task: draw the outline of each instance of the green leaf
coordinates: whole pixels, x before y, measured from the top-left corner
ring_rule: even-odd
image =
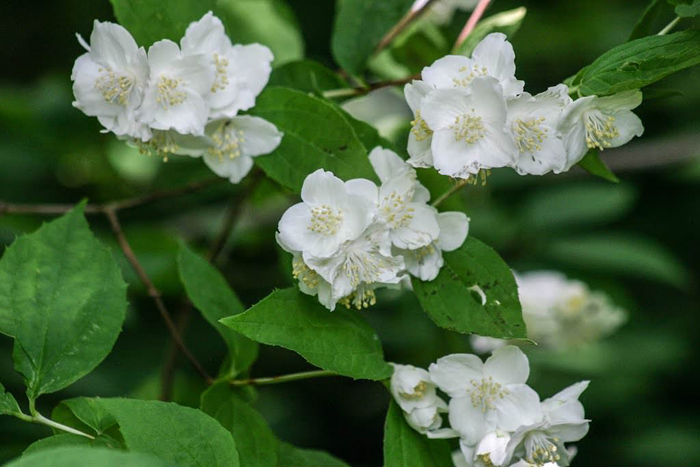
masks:
[[[272,87],[267,89],[258,97],[256,107],[250,112],[275,124],[285,134],[280,145],[271,155],[256,157],[255,161],[270,178],[299,193],[305,177],[320,168],[333,172],[337,176],[345,180],[353,178],[376,178],[369,162],[366,149],[358,139],[352,127],[341,112],[331,103],[298,91],[277,87]]]
[[[666,0],[652,0],[636,24],[628,40],[629,41],[653,34],[656,32],[654,28],[658,19],[665,10],[671,10]]]
[[[680,4],[676,6],[675,11],[678,16],[683,18],[687,18],[694,17],[700,15],[700,0],[692,0],[692,2],[688,4]]]
[[[357,379],[381,380],[391,376],[392,368],[384,359],[380,342],[374,331],[357,312],[338,308],[332,313],[319,304],[316,298],[303,294],[296,288],[275,291],[243,314],[223,319],[222,323],[260,343],[279,346],[295,351],[310,363],[326,370]]]
[[[126,309],[126,286],[113,256],[90,232],[81,205],[60,218],[45,225],[35,232],[17,239],[6,251],[0,262],[0,332],[16,339],[13,352],[14,368],[24,375],[28,397],[33,399],[41,394],[54,392],[69,385],[94,369],[110,352],[121,329]]]
[[[187,27],[191,22],[199,20],[205,14],[216,6],[216,0],[171,0],[167,2],[156,0],[110,0],[112,4],[116,18],[121,25],[128,29],[139,45],[143,46],[147,49],[153,43],[162,39],[169,39],[178,43],[184,34]]]
[[[232,433],[239,455],[241,465],[253,465],[261,467],[276,467],[278,463],[278,441],[263,416],[241,398],[227,382],[222,382],[211,387],[203,394],[201,407],[202,411],[219,421],[221,425]]]
[[[600,157],[599,152],[595,150],[590,150],[578,164],[581,168],[594,175],[614,183],[619,183],[619,179],[607,166]]]
[[[580,91],[583,95],[609,95],[628,90],[638,89],[658,81],[671,74],[696,65],[700,63],[700,31],[689,30],[662,36],[656,35],[642,38],[617,46],[599,57],[593,64],[589,66],[581,78]]]
[[[304,56],[304,41],[293,12],[285,2],[281,0],[215,0],[216,5],[214,12],[222,21],[232,42],[241,44],[258,43],[265,45],[270,48],[275,57],[273,62],[275,66],[287,62],[300,59]]]
[[[298,448],[288,443],[281,442],[279,445],[279,450],[278,454],[281,467],[347,467],[349,465],[325,452],[316,450]]]
[[[63,405],[81,422],[93,430],[99,435],[113,427],[117,424],[117,420],[108,412],[99,399],[81,397],[62,401],[59,407]]]
[[[115,398],[117,399],[97,399],[118,422],[127,447],[131,451],[153,454],[172,464],[204,467],[217,466],[240,466],[235,443],[230,433],[215,420],[201,411],[171,403]]]
[[[92,448],[96,447],[111,448],[118,448],[118,445],[110,443],[110,441],[101,437],[92,440],[83,436],[63,433],[41,439],[31,444],[23,453],[23,457],[25,457],[38,452],[61,447],[71,447],[82,446]]]
[[[443,254],[444,264],[437,278],[429,282],[413,279],[414,290],[423,308],[432,320],[440,327],[462,333],[472,333],[499,338],[526,338],[526,331],[514,277],[510,268],[493,249],[470,236],[459,249]],[[479,290],[485,294],[486,302],[483,306]]]
[[[527,12],[525,6],[495,14],[480,21],[471,33],[467,37],[461,45],[452,52],[455,54],[470,56],[473,51],[481,40],[489,34],[497,32],[503,33],[510,39],[520,28]]]
[[[444,440],[432,440],[412,429],[405,420],[401,408],[392,400],[387,414],[384,432],[384,467],[432,466],[436,467],[445,466],[452,466],[451,451],[448,443]]]
[[[95,448],[84,446],[63,446],[37,451],[4,465],[8,467],[113,467],[171,467],[174,465],[166,460],[147,454],[134,452],[126,452],[103,448]]]
[[[339,109],[347,122],[351,125],[354,130],[357,137],[368,152],[378,146],[398,152],[392,143],[381,136],[376,128],[369,124],[352,116],[343,109]]]
[[[219,333],[226,343],[231,354],[230,367],[223,376],[230,378],[247,370],[258,356],[258,344],[248,339],[223,325],[218,321],[222,318],[244,312],[244,307],[219,271],[206,260],[189,249],[185,244],[181,242],[178,255],[178,270],[188,296],[196,308],[200,310],[205,318]]]
[[[342,68],[352,75],[360,75],[366,67],[368,60],[382,39],[401,19],[409,10],[414,0],[341,0],[338,4],[331,45],[333,55]]]
[[[21,410],[16,400],[13,395],[5,390],[4,386],[0,383],[0,415],[9,415],[20,414]]]
[[[549,242],[545,252],[545,257],[565,266],[579,268],[590,273],[609,273],[658,281],[683,289],[690,285],[690,274],[686,267],[666,248],[653,239],[634,234],[614,233],[606,234],[591,234]]]
[[[271,86],[282,86],[304,92],[308,93],[312,93],[320,97],[324,91],[336,89],[348,88],[348,84],[336,73],[328,68],[319,63],[312,60],[302,60],[288,63],[273,70],[268,85]]]

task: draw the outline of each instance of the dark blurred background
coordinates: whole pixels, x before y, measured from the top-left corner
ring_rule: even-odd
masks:
[[[561,176],[519,177],[508,171],[496,171],[485,187],[468,188],[444,205],[446,209],[464,209],[473,221],[471,233],[496,248],[516,270],[557,269],[608,293],[629,312],[629,322],[616,334],[597,345],[556,355],[530,350],[533,386],[545,398],[577,380],[593,380],[582,399],[592,422],[590,434],[581,442],[575,465],[700,466],[700,412],[697,405],[700,307],[697,284],[700,271],[700,68],[695,67],[654,85],[653,94],[666,97],[645,101],[638,111],[646,127],[645,135],[620,151],[609,151],[605,158],[623,181],[616,185],[576,170]],[[0,199],[16,203],[75,202],[86,197],[95,202],[122,198],[211,176],[207,168],[197,160],[174,158],[164,165],[158,157],[146,157],[99,130],[98,122],[72,107],[70,73],[74,59],[82,52],[74,33],[89,37],[94,19],[115,21],[108,0],[32,1],[31,5],[13,0],[0,4],[0,30],[5,38],[0,60]],[[381,466],[383,421],[388,398],[382,385],[331,378],[260,388],[256,405],[280,437],[301,446],[325,449],[354,465]],[[496,0],[486,15],[525,5],[529,10],[522,28],[513,38],[519,77],[533,94],[562,81],[608,49],[625,41],[647,4],[645,0],[590,0],[582,2]],[[217,235],[228,204],[238,196],[241,188],[223,183],[200,192],[122,212],[127,237],[173,312],[181,309],[183,293],[174,265],[178,238],[204,251]],[[161,366],[169,346],[165,329],[144,290],[124,260],[103,218],[93,217],[90,226],[112,248],[130,285],[130,312],[114,352],[94,372],[60,393],[41,397],[38,407],[48,413],[59,400],[80,395],[158,397]],[[218,264],[246,305],[254,304],[274,287],[289,285],[288,273],[280,267],[282,256],[272,240],[278,218],[294,198],[266,181],[248,202]],[[335,69],[329,46],[335,2],[316,0],[240,0],[242,5],[260,13],[242,38],[229,30],[234,42],[255,39],[271,46],[282,63],[305,55]],[[469,350],[466,337],[440,330],[427,319],[411,294],[381,296],[379,305],[363,313],[380,333],[388,360],[425,366],[444,354]],[[0,461],[18,456],[29,443],[49,434],[47,429],[4,416],[0,420]],[[201,318],[192,315],[186,338],[193,350],[213,373],[224,355],[224,346]],[[252,374],[273,375],[309,369],[301,357],[278,348],[264,348]],[[35,230],[46,219],[36,216],[0,215],[0,251],[19,234]],[[180,403],[196,406],[203,385],[183,362],[179,362],[174,397]],[[0,338],[0,381],[20,399],[23,385],[11,365],[11,340]],[[469,14],[459,12],[451,25],[441,29],[442,37],[451,44]],[[409,55],[415,68],[434,60],[435,47],[429,46]],[[658,30],[674,17],[660,18]],[[286,27],[264,27],[275,20]],[[396,56],[406,57],[406,50],[394,50]]]

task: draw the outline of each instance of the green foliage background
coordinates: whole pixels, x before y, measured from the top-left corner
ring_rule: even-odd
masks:
[[[532,385],[545,397],[580,378],[593,380],[582,399],[593,422],[574,465],[688,466],[700,464],[700,416],[696,403],[700,298],[698,294],[700,217],[700,70],[697,66],[645,90],[667,98],[646,101],[638,111],[647,129],[643,139],[607,160],[623,182],[616,185],[580,172],[554,177],[520,177],[505,171],[495,173],[486,187],[469,188],[444,207],[465,210],[472,219],[472,233],[498,251],[515,270],[554,268],[588,281],[593,287],[605,290],[630,311],[630,321],[619,333],[597,346],[561,356],[532,352]],[[38,0],[30,8],[20,2],[3,2],[0,8],[0,27],[5,41],[0,58],[0,199],[21,203],[109,201],[209,177],[209,171],[200,161],[177,157],[166,163],[137,154],[109,135],[99,134],[99,123],[71,107],[70,70],[75,58],[83,52],[73,37],[76,31],[88,38],[94,19],[115,20],[108,1],[76,0],[53,2]],[[383,424],[389,397],[377,383],[331,378],[261,388],[255,405],[281,439],[299,446],[326,450],[354,465],[381,465]],[[591,0],[582,2],[498,0],[488,14],[525,5],[529,13],[514,40],[519,76],[533,93],[561,81],[628,38],[647,3],[642,0]],[[158,396],[161,365],[170,345],[164,328],[148,296],[122,256],[102,216],[89,218],[93,230],[112,250],[130,287],[127,320],[113,352],[96,370],[67,389],[42,397],[39,408],[48,414],[60,400],[80,395],[153,399]],[[221,184],[198,193],[126,211],[120,216],[135,252],[172,310],[178,310],[183,292],[177,265],[179,238],[202,252],[215,238],[228,204],[241,192],[238,186]],[[247,205],[218,265],[246,307],[256,303],[275,287],[289,287],[288,258],[271,245],[277,221],[290,200],[288,193],[264,181]],[[263,1],[232,2],[231,9],[251,7],[260,21],[235,29],[245,36],[268,33],[279,62],[301,57],[300,29],[306,56],[335,69],[331,53],[334,1],[313,0]],[[412,295],[384,295],[377,306],[363,313],[380,336],[388,360],[425,366],[443,354],[468,350],[467,338],[435,327]],[[193,314],[186,339],[194,352],[214,374],[227,349],[203,317]],[[48,429],[0,417],[0,460],[16,457],[32,442],[48,434]],[[265,376],[309,369],[302,357],[277,347],[262,346],[252,374]],[[203,384],[182,361],[176,376],[174,399],[182,405],[198,406]],[[7,245],[19,234],[37,229],[44,219],[37,216],[0,216],[0,245]],[[11,338],[0,338],[0,381],[17,396],[22,390],[21,378],[11,369]],[[417,70],[434,59],[428,46],[420,57],[411,56]],[[272,13],[283,28],[258,27]],[[659,20],[656,31],[670,20],[671,16]]]

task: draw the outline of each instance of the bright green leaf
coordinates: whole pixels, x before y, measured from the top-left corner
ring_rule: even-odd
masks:
[[[384,361],[381,343],[373,330],[357,312],[339,308],[331,312],[319,304],[316,298],[303,294],[296,288],[275,291],[243,314],[223,319],[222,323],[260,343],[279,346],[295,351],[312,364],[329,371],[358,379],[380,380],[390,377],[392,370],[390,365]]]
[[[84,446],[67,446],[63,445],[50,449],[36,451],[4,465],[8,467],[113,467],[172,467],[173,464],[163,459],[148,454],[133,452],[126,452],[103,448],[95,448]]]
[[[688,4],[680,4],[676,6],[675,10],[676,14],[680,17],[686,18],[693,17],[700,15],[700,0],[692,0],[692,2]]]
[[[325,91],[329,90],[347,88],[348,84],[336,73],[328,68],[319,63],[312,60],[302,60],[288,63],[273,70],[268,85],[273,86],[281,86],[294,89],[300,91],[314,94],[319,96]]]
[[[0,383],[0,415],[12,415],[22,413],[16,400],[13,395],[5,390],[4,386]]]
[[[466,56],[470,56],[473,51],[481,40],[489,34],[497,32],[503,33],[510,39],[520,28],[527,12],[526,7],[520,7],[515,9],[502,12],[481,20],[478,24],[459,47],[452,52],[454,53]]]
[[[281,442],[279,445],[279,465],[286,467],[347,467],[349,465],[325,452],[316,450],[298,448],[290,444]]]
[[[301,92],[285,88],[272,87],[266,89],[258,98],[252,113],[273,123],[285,134],[280,145],[271,155],[256,157],[254,162],[265,171],[268,176],[285,186],[299,192],[306,176],[320,168],[333,172],[337,176],[345,180],[353,178],[374,178],[374,174],[368,159],[366,149],[358,139],[352,127],[341,112],[333,104]]]
[[[61,404],[68,408],[75,417],[98,434],[101,434],[117,424],[116,420],[105,408],[101,403],[99,399],[81,397],[62,401]]]
[[[83,436],[75,435],[66,433],[63,433],[41,439],[31,444],[23,453],[23,458],[37,452],[62,447],[72,447],[81,446],[93,448],[97,447],[110,448],[118,448],[118,445],[105,438],[101,437],[92,440]]]
[[[178,43],[184,34],[187,27],[191,22],[199,20],[203,15],[214,8],[217,0],[170,0],[166,2],[157,0],[110,0],[113,6],[115,15],[119,23],[127,29],[134,37],[138,44],[148,49],[153,43],[162,39],[169,39]]]
[[[353,75],[359,75],[363,72],[370,57],[382,39],[392,28],[409,10],[414,0],[343,0],[338,3],[331,46],[333,54],[337,62],[349,73]]]
[[[185,244],[181,243],[178,255],[178,270],[188,296],[196,308],[200,310],[205,318],[219,333],[226,343],[231,354],[230,369],[225,372],[229,378],[247,370],[257,357],[259,347],[256,343],[223,325],[218,321],[222,318],[243,312],[244,307],[219,271],[206,260],[189,249]]]
[[[614,183],[619,183],[619,179],[607,166],[601,159],[598,151],[593,150],[588,152],[578,164],[581,168],[594,175]]]
[[[304,55],[304,46],[303,39],[293,12],[285,2],[281,0],[213,0],[216,5],[215,14],[220,17],[232,42],[241,44],[258,43],[265,45],[271,49],[275,58],[273,64],[277,65],[291,61],[301,59]]]
[[[114,398],[116,399],[96,399],[117,421],[128,449],[132,451],[153,454],[173,464],[208,467],[213,466],[239,466],[239,461],[235,443],[230,433],[220,425],[217,421],[200,411],[172,403]]]
[[[449,445],[445,440],[432,440],[412,429],[406,422],[400,407],[392,400],[390,404],[386,419],[384,431],[384,467],[428,466],[439,467],[443,466],[447,467],[452,466],[451,453]]]
[[[444,265],[436,279],[426,282],[414,278],[413,285],[417,296],[423,308],[429,316],[438,326],[462,333],[472,333],[499,338],[526,338],[526,331],[514,277],[510,268],[493,249],[470,236],[459,249],[443,254]]]
[[[227,382],[222,382],[208,389],[202,396],[201,410],[217,420],[225,428],[231,432],[236,443],[241,465],[253,465],[261,467],[276,467],[278,463],[278,441],[262,415],[241,398]]]
[[[112,254],[93,236],[83,215],[81,206],[42,227],[36,232],[19,238],[6,251],[0,262],[0,332],[16,339],[13,354],[15,369],[24,375],[30,398],[62,389],[93,370],[110,352],[121,329],[126,309],[126,286]]]
[[[689,30],[662,36],[656,35],[642,38],[617,46],[599,57],[593,64],[588,67],[581,77],[580,92],[584,95],[609,95],[628,90],[638,89],[658,81],[671,74],[696,65],[700,63],[700,31]]]

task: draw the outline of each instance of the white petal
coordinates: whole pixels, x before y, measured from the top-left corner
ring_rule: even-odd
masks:
[[[182,88],[183,102],[168,106],[161,105],[158,101],[159,97],[157,90],[151,87],[146,92],[139,114],[139,121],[148,124],[152,129],[166,130],[173,129],[182,134],[188,134],[203,135],[208,115],[208,106],[200,95],[187,88]]]
[[[494,411],[496,415],[496,422],[498,429],[505,431],[514,431],[519,427],[523,425],[529,425],[537,423],[541,421],[543,416],[540,406],[539,397],[535,391],[525,384],[514,384],[507,386],[508,393],[502,398],[497,399],[494,403]]]
[[[247,116],[232,117],[232,122],[235,127],[242,132],[241,148],[241,152],[245,155],[253,157],[270,153],[278,147],[281,141],[283,134],[271,123],[259,117]]]
[[[204,160],[207,166],[218,175],[222,177],[228,178],[231,183],[236,184],[240,182],[250,171],[253,166],[253,162],[252,158],[244,155],[232,159],[210,154],[204,154]]]
[[[303,184],[301,192],[301,197],[304,202],[313,205],[329,204],[333,208],[345,202],[347,198],[344,182],[330,172],[328,172],[322,169],[318,169],[306,177]]]
[[[367,206],[377,206],[379,194],[379,190],[375,183],[366,179],[352,179],[344,183],[349,194],[360,197],[366,201]]]
[[[435,88],[432,86],[420,80],[415,80],[408,84],[404,88],[404,93],[407,103],[414,114],[420,109],[420,102],[427,94]]]
[[[403,249],[417,249],[428,245],[438,238],[440,231],[437,218],[437,211],[433,208],[424,204],[414,203],[409,203],[408,208],[413,209],[413,213],[408,225],[400,227],[392,231],[391,235],[393,244],[397,247]]]
[[[404,250],[398,249],[397,254],[403,255],[407,271],[412,275],[423,281],[430,281],[436,278],[440,270],[444,263],[440,249],[434,243],[425,247],[413,250]]]
[[[204,97],[209,94],[215,78],[215,73],[209,59],[206,55],[197,54],[195,55],[184,55],[178,60],[172,62],[170,72],[174,77],[179,78],[184,82],[183,85],[191,89],[195,92]],[[149,63],[150,61],[150,49],[149,51]]]
[[[513,97],[523,92],[524,82],[515,79],[515,55],[512,46],[507,40],[506,36],[501,33],[492,33],[488,35],[477,45],[472,54],[472,59],[477,63],[479,67],[486,67],[488,71],[488,75],[495,77],[502,85],[504,94],[509,97]]]
[[[407,151],[410,157],[407,162],[414,167],[418,167],[425,168],[432,167],[433,163],[433,158],[431,149],[432,135],[419,141],[418,140],[413,132],[410,132],[408,138]]]
[[[438,89],[448,89],[455,86],[454,80],[459,74],[461,70],[470,70],[473,65],[473,61],[467,57],[456,55],[449,55],[435,61],[432,65],[423,69],[421,75],[425,83]]]
[[[611,96],[601,97],[597,99],[596,104],[598,108],[607,112],[613,112],[623,110],[633,110],[641,104],[643,100],[643,93],[639,90],[629,90]]]
[[[135,41],[129,32],[123,27],[117,24],[106,22],[101,23],[95,20],[93,29],[90,40],[91,46],[90,53],[95,61],[99,63],[117,70],[124,70],[128,68],[130,64],[130,58],[136,55],[138,47]]]
[[[156,42],[149,48],[148,53],[149,66],[151,67],[151,76],[157,75],[166,70],[170,69],[171,65],[181,57],[180,50],[177,44],[170,40],[166,39]]]
[[[429,367],[429,371],[432,381],[444,392],[453,397],[457,397],[466,395],[469,381],[474,380],[481,380],[483,375],[483,363],[477,356],[470,354],[452,354],[439,359]]]
[[[89,116],[103,116],[105,117],[114,116],[123,111],[123,106],[107,102],[101,91],[97,88],[96,83],[102,73],[103,66],[94,61],[90,53],[85,53],[76,59],[72,72],[71,79],[74,81],[73,86],[73,90],[76,100],[73,105]],[[111,130],[111,126],[106,128]]]
[[[377,146],[369,154],[369,158],[375,172],[382,183],[404,171],[411,170],[404,160],[393,151]]]
[[[463,441],[467,444],[472,445],[477,443],[485,436],[487,432],[494,428],[488,422],[486,418],[487,413],[483,412],[481,406],[475,407],[470,397],[457,397],[451,399],[449,403],[449,418],[450,426],[460,434]]]
[[[522,384],[526,382],[529,376],[529,363],[527,358],[523,352],[517,346],[508,346],[495,350],[484,364],[483,370],[485,375],[490,376],[497,382],[501,384]]]
[[[610,147],[618,147],[623,145],[630,141],[634,137],[642,136],[644,129],[641,119],[633,113],[628,111],[621,111],[614,114],[615,119],[614,123],[619,133],[619,137],[613,138],[610,142]]]
[[[464,213],[458,212],[444,212],[438,214],[438,224],[440,229],[440,233],[437,242],[440,249],[444,251],[452,251],[462,246],[468,234],[469,224],[469,219]]]
[[[199,21],[193,22],[188,26],[184,36],[181,40],[182,51],[188,53],[203,53],[207,54],[220,53],[225,53],[231,45],[230,39],[226,35],[222,22],[210,11],[203,16]]]
[[[461,89],[439,89],[428,94],[423,100],[421,104],[421,116],[433,131],[449,128],[454,124],[457,117],[470,114],[473,100],[470,95]]]
[[[308,226],[311,219],[311,211],[308,205],[301,203],[297,203],[286,211],[282,216],[278,225],[279,235],[279,239],[289,248],[296,251],[304,251],[308,246],[310,239]]]

